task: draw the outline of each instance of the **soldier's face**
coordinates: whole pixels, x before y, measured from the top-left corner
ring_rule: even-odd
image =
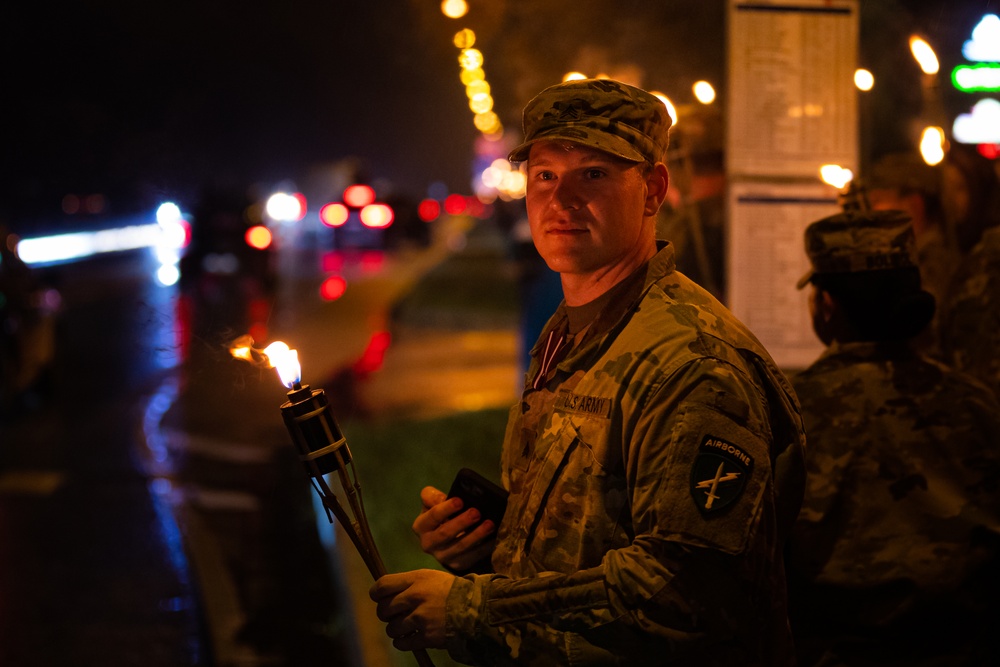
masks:
[[[627,270],[638,266],[655,251],[655,225],[650,213],[650,188],[641,165],[620,159],[598,150],[564,141],[541,141],[532,146],[528,160],[526,205],[533,241],[550,268],[561,273],[587,277],[618,269]],[[658,199],[652,209],[653,215],[659,204]]]

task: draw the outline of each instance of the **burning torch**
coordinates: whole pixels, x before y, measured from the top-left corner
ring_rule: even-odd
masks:
[[[288,388],[287,399],[280,407],[284,422],[314,488],[317,492],[332,524],[335,516],[354,545],[375,580],[387,573],[373,538],[364,509],[359,480],[346,439],[335,420],[323,389],[311,389],[309,385],[301,383],[301,369],[297,352],[278,340],[262,350],[254,349],[252,337],[243,336],[232,344],[230,350],[234,357],[275,368],[282,383]],[[333,477],[335,472],[349,506],[344,507],[328,484],[326,475]],[[434,667],[426,651],[418,649],[413,652],[420,667]]]

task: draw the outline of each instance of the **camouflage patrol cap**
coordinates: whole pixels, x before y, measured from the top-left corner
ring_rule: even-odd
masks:
[[[630,161],[665,162],[669,130],[672,122],[664,103],[654,95],[638,88],[611,79],[572,80],[547,88],[533,98],[526,106],[523,113],[524,141],[510,152],[508,159],[514,163],[527,160],[531,145],[542,139],[563,139],[601,150]]]
[[[797,286],[800,290],[817,274],[846,273],[915,267],[914,256],[915,242],[909,216],[898,210],[850,211],[825,218],[810,224],[805,231],[805,247],[812,269],[798,281]]]

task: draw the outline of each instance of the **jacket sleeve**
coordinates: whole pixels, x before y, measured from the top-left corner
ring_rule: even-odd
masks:
[[[454,658],[474,664],[634,664],[638,661],[662,663],[698,656],[699,664],[782,664],[775,656],[765,656],[774,632],[785,637],[784,583],[776,534],[767,413],[762,393],[738,367],[717,360],[701,358],[689,363],[647,389],[631,422],[626,417],[622,465],[627,484],[631,539],[629,545],[608,551],[599,566],[571,573],[547,573],[521,580],[495,575],[470,575],[455,582],[447,603],[448,648]]]

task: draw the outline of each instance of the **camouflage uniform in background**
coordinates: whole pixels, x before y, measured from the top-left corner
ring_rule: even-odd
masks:
[[[990,386],[1000,397],[1000,227],[987,230],[961,266],[941,315],[940,341],[944,359],[958,368],[976,376]]]
[[[1000,536],[1000,406],[985,386],[897,343],[860,342],[831,345],[810,368],[791,379],[801,402],[809,442],[807,494],[789,546],[789,583],[793,633],[804,665],[966,665],[1000,664],[988,661],[986,649],[995,628],[983,628],[987,619],[995,619],[998,600],[997,547]],[[1000,656],[990,647],[994,661]]]
[[[521,403],[512,408],[502,455],[502,480],[511,493],[493,557],[494,574],[465,576],[454,583],[447,604],[448,650],[460,662],[489,665],[790,665],[793,661],[786,611],[782,543],[800,504],[803,485],[803,431],[794,392],[755,337],[707,292],[674,269],[674,247],[667,245],[640,271],[625,282],[575,346],[536,384],[546,340],[564,333],[568,321],[562,308],[553,316],[535,347]]]
[[[997,557],[1000,552],[1000,404],[987,386],[916,351],[911,343],[933,316],[932,301],[913,272],[913,235],[908,216],[898,211],[849,210],[811,224],[805,231],[805,248],[813,269],[800,283],[814,282],[813,322],[819,336],[830,343],[817,362],[791,379],[801,403],[809,443],[805,500],[788,545],[790,619],[800,661],[804,666],[995,665],[991,623],[1000,593]]]

